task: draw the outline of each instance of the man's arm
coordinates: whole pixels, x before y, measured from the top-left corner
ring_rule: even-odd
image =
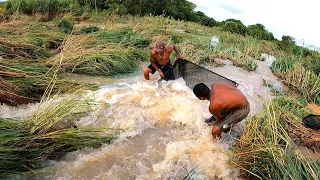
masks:
[[[209,110],[210,112],[214,117],[217,122],[221,120],[223,117],[221,113],[221,105],[220,107],[219,102],[211,102],[210,100]]]
[[[176,53],[177,54],[179,59],[184,59],[184,58],[179,52],[174,44],[172,44],[173,48],[173,49]]]

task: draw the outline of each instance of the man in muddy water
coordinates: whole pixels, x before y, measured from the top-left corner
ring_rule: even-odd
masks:
[[[179,59],[184,59],[183,56],[181,56],[174,44],[171,44],[166,46],[164,42],[162,41],[157,41],[155,47],[152,51],[151,53],[150,60],[151,64],[147,67],[144,70],[144,78],[147,80],[149,80],[149,75],[150,73],[154,74],[157,71],[159,73],[160,77],[163,77],[166,72],[171,68],[170,57],[171,54],[173,50],[175,51],[178,56]]]
[[[221,82],[216,82],[211,85],[211,90],[203,83],[197,84],[193,89],[194,94],[196,95],[198,99],[203,100],[210,100],[209,111],[213,116],[205,121],[207,123],[212,126],[212,133],[213,139],[220,138],[222,131],[227,132],[236,124],[242,120],[247,117],[250,111],[250,106],[248,101],[245,95],[232,84]]]

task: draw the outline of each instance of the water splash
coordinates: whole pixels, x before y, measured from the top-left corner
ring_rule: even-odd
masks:
[[[104,179],[107,177],[110,179],[182,179],[195,169],[198,177],[202,177],[202,179],[212,179],[217,178],[226,179],[230,179],[238,176],[238,170],[229,166],[228,162],[228,158],[225,153],[228,152],[228,142],[218,141],[214,143],[211,134],[211,129],[203,120],[211,116],[208,109],[209,101],[200,101],[196,98],[191,90],[187,87],[182,79],[179,79],[174,81],[157,83],[157,80],[149,81],[140,80],[134,83],[120,83],[113,86],[106,86],[100,89],[96,94],[96,100],[101,103],[100,108],[89,116],[82,119],[77,123],[78,127],[88,126],[99,127],[109,127],[120,128],[124,130],[119,139],[114,143],[95,150],[81,150],[69,154],[64,160],[58,162],[52,161],[54,165],[49,174],[39,176],[38,179]]]

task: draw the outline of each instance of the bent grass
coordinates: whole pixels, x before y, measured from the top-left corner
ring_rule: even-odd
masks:
[[[295,146],[291,140],[286,130],[286,121],[291,121],[299,118],[292,114],[289,115],[296,118],[285,119],[284,114],[289,112],[282,108],[278,103],[279,99],[274,99],[272,103],[265,105],[265,111],[259,115],[253,116],[247,120],[244,133],[236,144],[233,150],[232,159],[230,162],[241,169],[245,176],[253,177],[261,179],[315,179],[320,178],[320,163],[304,157],[298,150],[293,150]],[[293,105],[297,102],[293,100]]]
[[[79,128],[75,127],[74,123],[89,112],[93,111],[95,106],[91,97],[79,98],[79,92],[81,89],[72,94],[64,97],[56,98],[47,101],[43,101],[34,115],[28,120],[19,122],[11,119],[0,119],[0,155],[1,159],[0,164],[0,177],[3,178],[23,173],[36,173],[36,169],[41,168],[41,164],[46,160],[51,159],[56,159],[62,157],[65,153],[88,147],[98,147],[103,144],[112,142],[120,133],[120,129],[83,127]]]
[[[275,62],[272,66],[273,73],[278,77],[282,79],[285,84],[286,84],[294,90],[305,96],[309,101],[320,104],[320,75],[316,75],[313,71],[309,70],[306,70],[297,60],[289,59],[280,59],[276,61]]]

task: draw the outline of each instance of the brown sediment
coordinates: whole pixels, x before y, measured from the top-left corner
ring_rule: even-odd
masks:
[[[298,122],[288,122],[288,131],[289,135],[293,140],[296,144],[305,146],[306,147],[313,150],[315,152],[320,152],[320,131],[318,130],[314,130],[310,128],[305,127],[302,123]]]

